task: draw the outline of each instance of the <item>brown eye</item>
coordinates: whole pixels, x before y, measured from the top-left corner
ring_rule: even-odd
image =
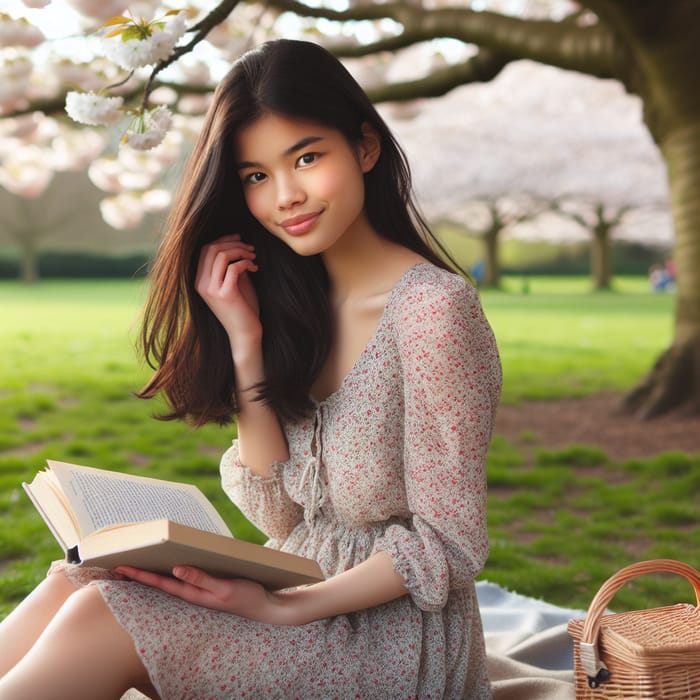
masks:
[[[297,165],[303,166],[305,165],[309,165],[316,161],[318,157],[319,153],[309,152],[311,153],[306,153],[300,156],[297,161]]]
[[[244,184],[256,184],[262,182],[266,177],[265,173],[259,172],[255,172],[247,175],[243,177]]]

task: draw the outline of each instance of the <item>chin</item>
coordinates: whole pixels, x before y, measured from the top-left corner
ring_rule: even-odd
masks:
[[[323,253],[328,249],[328,246],[316,240],[310,235],[288,238],[283,239],[284,243],[299,256],[304,257],[309,257]]]

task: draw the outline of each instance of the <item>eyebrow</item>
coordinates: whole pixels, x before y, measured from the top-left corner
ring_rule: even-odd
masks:
[[[285,157],[289,156],[302,149],[312,144],[323,140],[323,137],[310,135],[303,138],[288,148],[283,152],[283,156]],[[261,167],[261,164],[253,161],[242,161],[237,164],[237,169],[240,170],[250,168]]]

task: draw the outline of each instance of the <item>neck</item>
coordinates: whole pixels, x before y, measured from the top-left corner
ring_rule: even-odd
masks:
[[[398,246],[382,237],[365,221],[360,221],[352,230],[347,232],[333,247],[323,253],[323,258],[329,277],[333,296],[337,302],[354,297],[373,293],[377,282],[382,280],[387,258],[393,254]]]

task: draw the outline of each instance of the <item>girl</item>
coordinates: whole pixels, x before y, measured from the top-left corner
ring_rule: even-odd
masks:
[[[409,173],[401,150],[364,93],[336,59],[315,44],[282,40],[266,44],[240,58],[218,88],[186,172],[153,272],[142,335],[145,353],[157,371],[140,396],[166,395],[172,418],[225,423],[237,415],[238,437],[221,461],[222,487],[277,548],[317,559],[328,578],[323,583],[273,593],[250,581],[217,579],[189,567],[176,567],[171,578],[124,567],[113,573],[56,565],[46,580],[3,624],[0,639],[0,699],[116,698],[132,685],[159,698],[487,698],[490,694],[474,579],[487,560],[485,461],[502,379],[495,342],[473,287],[447,267],[430,246],[427,231],[411,200]]]

